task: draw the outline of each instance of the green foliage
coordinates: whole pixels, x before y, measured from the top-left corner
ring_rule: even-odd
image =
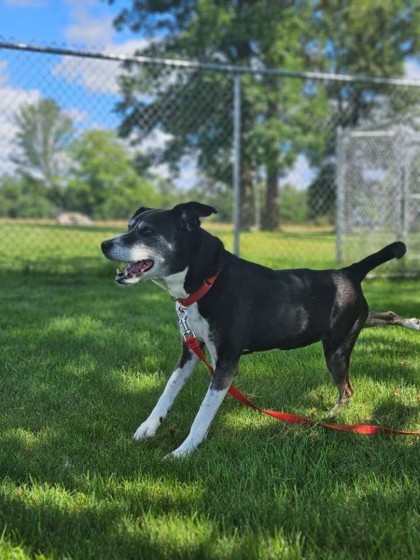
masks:
[[[280,217],[281,223],[303,224],[307,219],[307,191],[299,190],[292,185],[287,184],[282,187],[280,198]]]
[[[21,151],[15,158],[19,173],[24,177],[37,181],[42,181],[46,188],[50,189],[52,198],[60,199],[60,192],[63,187],[63,179],[68,171],[69,161],[67,155],[67,151],[72,140],[73,127],[71,118],[63,113],[61,109],[53,99],[42,99],[36,103],[23,105],[15,119],[18,130],[16,137],[17,144]]]
[[[151,25],[154,17],[159,16],[159,23],[153,31],[158,35],[164,26],[169,40],[153,43],[148,50],[149,54],[194,58],[240,64],[249,64],[257,60],[261,65],[294,69],[303,68],[303,38],[307,25],[308,6],[302,5],[295,11],[285,3],[274,6],[261,0],[253,3],[219,2],[203,0],[192,4],[191,18],[185,18],[182,10],[172,9],[170,19],[160,18],[162,6],[151,2],[133,3],[131,9],[126,9],[118,20],[118,26],[128,25],[137,31]],[[226,107],[232,107],[232,83],[228,76],[214,73],[194,72],[176,75],[170,80],[154,68],[139,68],[128,65],[129,74],[122,79],[124,100],[118,105],[122,115],[121,133],[125,135],[142,134],[157,126],[169,133],[171,138],[160,155],[160,159],[169,162],[175,169],[184,156],[191,151],[197,155],[201,170],[211,179],[231,185],[232,118]],[[252,224],[252,213],[244,209],[252,207],[253,190],[252,181],[260,168],[265,168],[274,183],[273,193],[268,195],[266,208],[275,208],[267,223],[268,229],[275,229],[278,216],[275,199],[279,172],[292,166],[303,142],[307,150],[313,138],[319,145],[319,135],[310,135],[315,119],[307,121],[306,117],[310,102],[314,116],[326,115],[327,105],[318,92],[319,102],[314,94],[306,96],[302,82],[255,76],[245,76],[243,81],[242,98],[241,140],[243,165],[241,180],[243,207],[242,224],[245,228]],[[145,83],[149,83],[151,100],[135,94],[144,90]]]
[[[420,18],[418,7],[415,2],[404,0],[353,0],[346,2],[339,0],[321,0],[316,7],[314,13],[315,30],[318,46],[323,48],[323,58],[326,69],[341,73],[352,73],[369,76],[391,76],[402,75],[404,68],[404,61],[407,56],[416,54],[420,46],[420,38],[418,33]]]
[[[156,181],[145,169],[141,169],[142,154],[132,155],[127,147],[109,130],[89,130],[75,140],[71,121],[53,100],[43,99],[36,103],[22,107],[16,121],[18,128],[16,140],[21,152],[14,160],[17,175],[0,177],[0,216],[15,218],[45,218],[53,216],[62,210],[78,211],[97,219],[126,219],[139,204],[155,206],[166,205],[172,198],[167,194],[170,187],[163,181]],[[172,188],[174,194],[176,198],[176,189]]]
[[[0,178],[0,217],[18,218],[48,218],[52,216],[53,212],[53,208],[49,198],[49,192],[46,188],[43,183],[27,178],[21,178],[10,176],[4,176]]]
[[[394,77],[403,75],[406,57],[418,53],[420,38],[418,31],[420,23],[420,12],[416,3],[405,0],[374,1],[354,0],[343,2],[339,0],[327,0],[317,3],[312,17],[313,41],[310,47],[320,54],[319,62],[324,70],[335,73],[379,77]],[[387,86],[356,82],[344,84],[337,82],[331,82],[326,85],[326,92],[330,101],[329,118],[331,122],[343,128],[371,125],[387,128],[399,120],[412,121],[418,98],[409,91],[401,89],[397,93]],[[336,171],[330,157],[335,153],[336,130],[331,130],[326,134],[323,130],[325,147],[324,152],[308,152],[311,162],[319,166],[319,177],[311,187],[309,197],[311,213],[315,207],[314,193],[324,184],[325,188],[323,196],[327,202],[325,214],[333,215],[329,205],[333,198],[334,185],[332,180],[325,181],[326,175]],[[411,114],[411,118],[407,119],[405,113]]]
[[[417,52],[419,44],[419,11],[415,3],[405,0],[343,1],[339,0],[278,2],[264,0],[244,1],[193,0],[186,2],[127,1],[116,21],[117,30],[128,26],[134,33],[146,33],[159,38],[146,49],[147,54],[294,70],[322,70],[378,76],[402,75],[405,57]],[[365,84],[318,83],[258,76],[243,76],[242,107],[242,221],[247,228],[253,221],[253,182],[257,180],[262,167],[266,181],[265,228],[274,229],[278,226],[278,176],[293,166],[298,154],[304,154],[321,170],[334,150],[334,122],[343,126],[356,126],[389,97],[390,112],[401,111],[407,103],[382,88]],[[121,133],[127,135],[136,132],[140,136],[156,125],[173,135],[160,157],[176,168],[185,153],[193,151],[198,155],[200,167],[210,178],[231,184],[230,161],[232,134],[223,111],[219,107],[221,98],[232,103],[230,80],[218,74],[194,72],[176,75],[171,81],[156,69],[127,65],[128,74],[122,79],[123,100],[119,106],[122,116]],[[191,100],[201,100],[205,91],[211,91],[208,100],[192,108]],[[137,93],[150,93],[148,101]]]
[[[232,191],[224,183],[218,182],[206,181],[205,179],[201,178],[202,179],[197,186],[189,191],[188,194],[190,200],[199,200],[204,203],[212,206],[217,209],[217,221],[224,223],[232,223],[232,210],[233,206]]]
[[[127,218],[138,205],[156,205],[158,201],[151,183],[138,175],[134,168],[132,160],[127,150],[111,131],[97,130],[90,130],[79,139],[75,141],[72,147],[72,153],[73,159],[76,163],[69,181],[66,196],[67,205],[97,219],[110,219]]]
[[[312,220],[321,220],[325,217],[331,225],[335,221],[336,193],[335,168],[335,162],[329,161],[321,166],[320,172],[308,188],[307,196],[308,212],[308,217]]]

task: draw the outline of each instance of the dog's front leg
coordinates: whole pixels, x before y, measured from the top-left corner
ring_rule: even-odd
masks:
[[[148,418],[142,423],[134,434],[133,439],[137,441],[155,436],[157,430],[167,415],[177,396],[191,375],[198,361],[198,357],[183,343],[181,356],[178,363],[169,379],[161,396]]]
[[[189,435],[181,445],[167,457],[181,458],[186,456],[193,452],[205,439],[209,430],[211,424],[228,390],[237,370],[237,361],[229,364],[218,363],[210,385],[196,417],[191,427]]]

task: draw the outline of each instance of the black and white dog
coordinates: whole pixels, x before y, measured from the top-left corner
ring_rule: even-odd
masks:
[[[171,455],[181,457],[193,451],[202,443],[238,369],[239,360],[243,353],[276,349],[292,349],[322,341],[327,366],[340,394],[336,406],[346,405],[353,393],[349,375],[350,355],[362,327],[394,324],[420,331],[419,319],[405,319],[392,312],[382,313],[369,312],[361,287],[361,282],[370,270],[389,260],[402,257],[407,249],[402,242],[396,242],[352,265],[339,270],[273,270],[239,258],[225,250],[221,241],[200,227],[200,218],[217,212],[213,207],[195,202],[188,202],[167,210],[139,208],[130,221],[127,232],[102,243],[102,251],[108,259],[130,263],[125,270],[117,274],[116,281],[122,285],[130,285],[149,278],[178,299],[177,305],[182,335],[188,329],[208,348],[215,373],[186,440]],[[139,427],[133,437],[137,440],[153,437],[197,363],[198,358],[183,341],[181,356],[161,396],[151,414]]]

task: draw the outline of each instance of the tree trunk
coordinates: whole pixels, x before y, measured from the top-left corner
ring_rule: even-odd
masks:
[[[252,166],[246,161],[242,161],[240,178],[241,176],[241,213],[240,222],[241,230],[246,231],[250,230],[255,221],[254,210],[254,203],[253,180]]]
[[[266,168],[267,172],[266,185],[265,209],[263,217],[262,226],[262,230],[274,231],[280,227],[279,204],[279,187],[278,183],[279,171],[279,153],[277,144],[273,139],[271,144],[268,148],[266,154]],[[278,119],[278,103],[272,98],[268,100],[267,115],[266,115],[268,124]],[[269,90],[273,91],[278,85],[276,80],[268,80]]]
[[[262,230],[274,231],[280,228],[279,204],[278,170],[278,168],[272,165],[271,168],[267,171],[266,190],[266,194],[265,209],[262,224]]]
[[[254,173],[253,160],[248,140],[250,130],[252,130],[254,118],[252,111],[252,107],[244,96],[242,96],[241,129],[241,145],[240,178],[240,193],[241,197],[240,212],[240,229],[244,231],[249,231],[255,223],[254,187],[253,189]]]

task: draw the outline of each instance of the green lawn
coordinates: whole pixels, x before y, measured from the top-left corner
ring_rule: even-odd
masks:
[[[419,438],[380,435],[372,437],[330,432],[318,427],[286,425],[256,413],[227,398],[215,420],[207,441],[193,456],[181,461],[166,461],[162,458],[184,440],[210,380],[203,365],[198,368],[153,442],[134,444],[130,437],[153,407],[177,358],[179,345],[172,299],[151,283],[123,289],[113,283],[114,266],[101,257],[97,244],[112,233],[111,228],[76,230],[55,227],[0,224],[0,349],[2,367],[0,381],[0,559],[6,559],[228,559],[414,559],[420,556]],[[393,328],[364,330],[353,354],[352,372],[356,395],[337,420],[350,423],[367,422],[409,429],[420,429],[419,396],[420,364],[420,333]],[[244,358],[236,385],[263,406],[322,419],[336,399],[336,391],[328,376],[319,345],[300,350],[254,355]],[[243,241],[244,253],[251,258],[278,266],[332,266],[334,250],[333,237],[326,232],[292,232],[277,234],[248,234]],[[420,281],[365,282],[365,293],[373,308],[420,316]],[[296,262],[297,246],[307,248],[308,260]],[[218,230],[228,242],[228,230]]]

